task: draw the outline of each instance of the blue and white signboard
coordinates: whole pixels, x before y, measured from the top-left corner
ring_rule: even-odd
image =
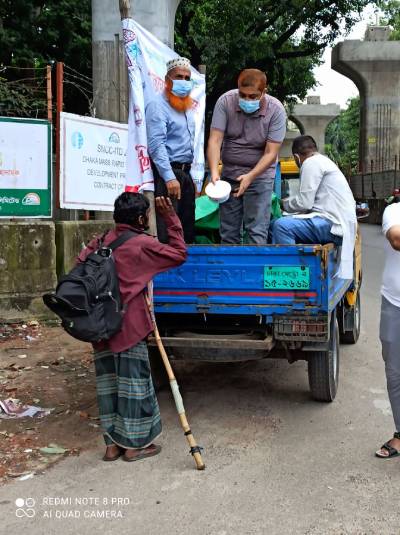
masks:
[[[60,150],[60,208],[106,211],[113,210],[114,199],[124,190],[126,182],[126,155],[128,131],[128,125],[66,113],[61,113]]]

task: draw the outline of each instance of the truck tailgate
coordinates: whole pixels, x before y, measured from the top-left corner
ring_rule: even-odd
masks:
[[[302,245],[286,246],[278,245],[256,246],[194,245],[188,247],[188,260],[179,268],[171,270],[156,277],[154,288],[156,313],[258,314],[265,315],[291,313],[294,309],[305,310],[312,314],[328,311],[328,275],[334,251],[333,244],[323,245]]]

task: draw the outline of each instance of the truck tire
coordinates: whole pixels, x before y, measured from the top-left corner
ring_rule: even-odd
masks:
[[[150,361],[151,373],[154,387],[156,391],[159,391],[169,383],[169,380],[161,356],[157,347],[153,346],[148,346],[149,360]]]
[[[330,324],[330,334],[329,349],[326,351],[310,352],[308,359],[308,374],[311,393],[314,399],[318,401],[332,402],[335,398],[337,392],[339,379],[339,350],[340,346],[338,322],[337,323],[336,313],[332,313]]]
[[[346,313],[351,315],[351,322],[353,326],[352,330],[342,332],[340,338],[341,343],[349,344],[353,344],[357,343],[360,335],[361,325],[361,305],[360,292],[358,292],[356,302],[354,306]]]

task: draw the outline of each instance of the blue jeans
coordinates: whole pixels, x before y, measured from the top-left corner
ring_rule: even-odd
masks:
[[[333,243],[336,245],[342,245],[342,238],[331,234],[332,223],[328,220],[321,217],[315,217],[303,219],[290,216],[284,216],[274,222],[272,233],[273,237],[272,240],[274,244],[294,244],[298,243],[305,244],[320,244]]]

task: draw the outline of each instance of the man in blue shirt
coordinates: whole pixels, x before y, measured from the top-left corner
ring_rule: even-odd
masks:
[[[155,182],[155,197],[170,197],[182,224],[186,243],[193,243],[194,239],[195,205],[195,186],[191,177],[190,173],[194,150],[194,138],[195,126],[192,108],[193,102],[190,96],[193,86],[193,82],[191,78],[190,61],[185,58],[177,58],[167,62],[167,73],[165,79],[165,92],[146,105],[146,115],[148,150],[151,159]],[[165,226],[163,220],[157,218],[157,229],[159,241],[166,243],[168,239]]]

